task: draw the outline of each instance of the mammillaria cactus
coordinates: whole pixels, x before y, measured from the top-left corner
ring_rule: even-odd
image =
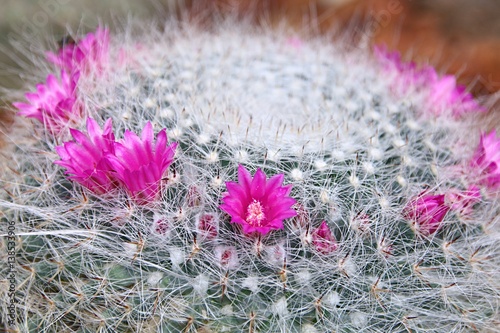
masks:
[[[482,108],[461,88],[429,67],[407,64],[382,49],[372,52],[306,34],[299,41],[293,32],[260,28],[228,18],[208,26],[171,18],[160,31],[146,27],[134,34],[98,28],[98,33],[80,37],[49,56],[53,72],[76,77],[70,103],[61,105],[61,96],[39,102],[27,95],[29,103],[15,104],[26,117],[36,114],[35,131],[12,133],[11,167],[2,178],[1,206],[5,221],[15,221],[15,232],[9,235],[15,243],[15,310],[9,313],[9,293],[1,291],[2,321],[12,329],[27,332],[441,332],[495,331],[499,326],[500,284],[498,277],[500,263],[498,177],[500,140],[493,134],[485,135],[471,126],[471,121]],[[52,75],[40,95],[59,94]],[[2,260],[7,260],[7,232],[2,239]],[[38,80],[54,74],[36,72]]]

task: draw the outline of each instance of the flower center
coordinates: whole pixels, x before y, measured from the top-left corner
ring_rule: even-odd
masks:
[[[264,213],[263,208],[260,202],[254,199],[252,203],[249,205],[247,209],[246,222],[253,226],[254,225],[255,225],[260,227],[262,222],[265,218],[265,214]]]

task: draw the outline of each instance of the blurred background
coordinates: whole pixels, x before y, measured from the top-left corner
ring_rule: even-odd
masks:
[[[311,21],[318,25],[320,32],[328,32],[333,28],[348,31],[353,40],[387,45],[391,49],[400,51],[405,59],[434,65],[441,73],[456,74],[460,83],[465,85],[477,96],[490,95],[500,90],[500,0],[238,0],[185,0],[183,6],[191,7],[193,3],[216,4],[222,10],[233,10],[248,11],[250,7],[257,16],[262,16],[273,23],[285,19],[293,25],[299,26],[305,22]],[[2,6],[0,13],[0,87],[16,88],[22,87],[16,58],[8,39],[17,39],[21,34],[33,39],[45,39],[49,36],[62,37],[68,29],[75,31],[91,31],[101,22],[112,27],[129,15],[146,19],[160,19],[180,5],[181,0],[1,0]],[[4,129],[8,126],[8,114],[9,102],[0,92],[0,116]]]

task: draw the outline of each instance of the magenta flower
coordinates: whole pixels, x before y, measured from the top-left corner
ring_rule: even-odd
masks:
[[[111,118],[107,120],[102,130],[94,119],[88,117],[87,122],[87,135],[75,129],[70,130],[75,141],[66,142],[62,145],[55,148],[62,160],[53,162],[67,169],[65,173],[71,175],[68,179],[75,181],[86,187],[95,193],[100,194],[110,191],[115,187],[115,181],[111,171],[111,166],[107,159],[108,154],[114,154],[114,135],[112,129],[112,123]]]
[[[107,64],[107,60],[109,49],[109,30],[98,27],[95,33],[90,33],[80,40],[76,42],[68,43],[61,47],[57,54],[50,52],[47,53],[47,57],[49,61],[70,72],[83,70],[85,72],[90,68],[94,68],[101,70]]]
[[[29,103],[16,102],[12,104],[21,111],[17,114],[30,118],[34,118],[41,122],[52,134],[57,134],[60,130],[81,117],[81,108],[78,104],[75,90],[79,74],[68,75],[64,70],[61,74],[61,82],[52,74],[47,76],[46,84],[38,84],[36,87],[37,91],[25,95]]]
[[[500,189],[500,138],[497,138],[495,129],[488,134],[482,133],[479,145],[470,163],[470,167],[472,168],[472,174],[477,177],[477,183],[490,189],[495,190]]]
[[[327,221],[322,221],[321,225],[316,229],[312,233],[312,243],[317,251],[323,254],[328,254],[334,252],[337,248],[337,244],[335,238],[332,233],[326,222]]]
[[[126,130],[122,142],[114,144],[115,154],[107,156],[109,161],[116,173],[115,176],[138,203],[143,204],[155,199],[159,193],[160,183],[173,159],[177,143],[173,143],[168,146],[166,131],[165,129],[161,130],[157,136],[156,143],[153,142],[154,136],[152,125],[149,121],[145,126],[143,130],[140,138],[133,132]]]
[[[238,182],[226,182],[227,192],[223,198],[223,204],[219,207],[231,216],[231,222],[236,223],[241,225],[245,234],[256,233],[264,235],[272,230],[283,229],[283,220],[295,216],[297,213],[292,207],[297,201],[290,197],[291,185],[282,186],[284,178],[283,174],[276,175],[267,180],[266,175],[260,168],[257,170],[253,179],[248,170],[241,165],[238,166]]]
[[[440,227],[445,216],[450,209],[445,203],[445,195],[428,195],[424,192],[410,201],[403,210],[403,217],[412,222],[417,231],[424,235],[429,235],[435,233]]]

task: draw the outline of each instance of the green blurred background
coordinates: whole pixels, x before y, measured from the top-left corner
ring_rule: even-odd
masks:
[[[18,74],[18,65],[16,59],[16,54],[9,40],[15,39],[30,40],[49,40],[48,36],[53,36],[57,39],[62,37],[69,29],[73,31],[91,31],[101,22],[110,25],[125,18],[130,15],[136,17],[149,19],[163,14],[176,0],[167,0],[35,0],[0,0],[1,5],[0,14],[0,87],[19,88],[22,83]]]

